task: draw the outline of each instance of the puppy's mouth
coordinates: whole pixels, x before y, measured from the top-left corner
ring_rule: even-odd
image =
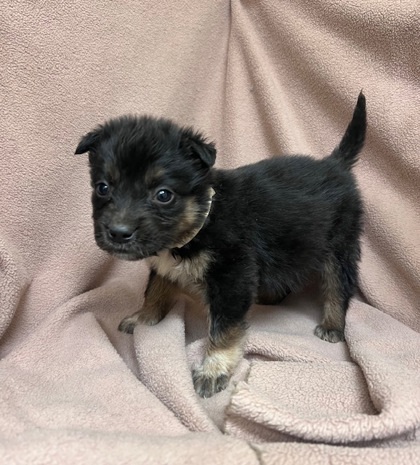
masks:
[[[134,238],[121,243],[117,240],[113,240],[105,230],[95,232],[95,239],[97,244],[101,249],[118,258],[123,260],[132,261],[141,260],[156,255],[160,248],[150,241],[144,240],[140,241]]]
[[[138,245],[134,244],[130,246],[113,244],[108,241],[96,238],[96,242],[101,249],[118,258],[124,260],[132,261],[141,260],[157,254],[157,253],[154,249],[148,250]]]

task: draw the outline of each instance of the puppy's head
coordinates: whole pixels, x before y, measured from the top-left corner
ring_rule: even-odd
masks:
[[[169,120],[146,117],[127,116],[108,121],[83,137],[76,150],[76,154],[89,152],[89,159],[91,176],[94,229],[96,242],[100,248],[123,259],[136,260],[152,256],[163,250],[185,245],[201,228],[209,211],[212,193],[209,172],[215,161],[216,153],[215,146],[190,128],[181,128]]]

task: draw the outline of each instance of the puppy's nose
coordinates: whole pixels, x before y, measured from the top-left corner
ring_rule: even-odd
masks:
[[[132,239],[134,235],[135,229],[129,227],[125,225],[114,225],[108,228],[108,234],[111,240],[118,243],[124,243],[128,242]]]

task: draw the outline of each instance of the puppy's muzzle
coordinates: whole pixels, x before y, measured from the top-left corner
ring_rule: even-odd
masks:
[[[115,225],[107,226],[107,233],[108,237],[112,242],[120,244],[128,243],[132,241],[135,237],[136,229],[123,224],[119,224]]]

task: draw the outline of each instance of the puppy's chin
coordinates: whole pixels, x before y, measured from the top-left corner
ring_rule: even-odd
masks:
[[[119,259],[129,261],[135,261],[145,259],[143,258],[148,258],[150,255],[142,255],[129,253],[113,252],[109,252],[108,250],[109,253]],[[156,255],[157,254],[152,254],[152,255]]]
[[[110,241],[104,240],[100,237],[96,237],[96,242],[99,248],[100,248],[111,255],[116,257],[119,259],[129,261],[135,261],[144,259],[153,256],[157,255],[157,252],[153,250],[148,250],[142,247],[135,243],[128,245],[113,244]]]

